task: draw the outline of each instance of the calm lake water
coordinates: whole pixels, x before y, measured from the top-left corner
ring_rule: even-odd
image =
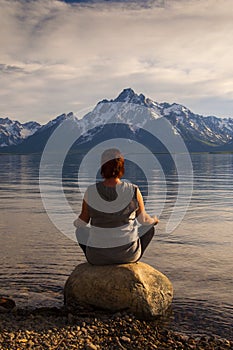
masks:
[[[147,185],[145,177],[138,169],[133,169],[133,164],[128,164],[128,178],[139,185],[147,201],[147,208],[150,213],[156,212],[160,214],[160,223],[153,241],[146,252],[142,260],[167,275],[174,285],[174,299],[171,320],[173,327],[184,332],[203,333],[212,333],[233,339],[232,329],[233,319],[233,251],[232,247],[233,239],[232,231],[233,213],[233,154],[192,154],[193,174],[193,190],[190,204],[180,225],[171,233],[166,233],[166,226],[176,200],[178,181],[174,166],[170,163],[166,155],[160,155],[160,160],[164,165],[165,178],[159,169],[150,172],[149,177],[152,196],[147,196]],[[40,155],[0,155],[0,250],[1,262],[0,295],[7,295],[14,298],[19,307],[61,306],[63,302],[63,285],[74,267],[85,260],[81,251],[77,244],[59,231],[50,220],[43,206],[40,195],[38,174],[39,174]],[[63,185],[67,200],[78,215],[81,203],[79,187],[84,189],[91,180],[88,174],[83,173],[77,178],[78,156],[71,156],[66,162],[63,172]],[[184,173],[179,181],[186,183],[188,174]],[[52,178],[55,193],[57,180]],[[185,206],[178,209],[185,210]]]

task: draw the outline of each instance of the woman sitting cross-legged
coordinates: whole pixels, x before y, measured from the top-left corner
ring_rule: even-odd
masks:
[[[76,235],[78,242],[84,253],[88,262],[95,265],[105,265],[131,263],[139,260],[142,256],[146,248],[154,236],[154,227],[159,221],[156,216],[151,217],[145,210],[143,198],[139,188],[135,185],[121,180],[124,173],[124,160],[123,156],[118,149],[108,149],[102,154],[101,163],[101,174],[104,180],[88,187],[84,196],[81,213],[74,223],[76,227]],[[141,226],[137,225],[139,221]]]

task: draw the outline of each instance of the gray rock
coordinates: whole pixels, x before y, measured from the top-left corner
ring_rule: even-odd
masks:
[[[7,297],[0,296],[0,313],[10,312],[15,310],[16,308],[16,304],[14,300]]]
[[[149,265],[141,262],[128,264],[97,266],[84,263],[77,266],[66,282],[64,289],[64,298],[65,304],[69,309],[76,305],[89,305],[114,312],[122,310],[126,310],[140,318],[146,319],[163,314],[170,305],[172,301],[173,293],[173,288],[171,283],[167,277]]]

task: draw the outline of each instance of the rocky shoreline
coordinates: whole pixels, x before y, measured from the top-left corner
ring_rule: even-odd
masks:
[[[87,309],[81,308],[74,314],[70,311],[64,308],[40,308],[32,310],[18,309],[13,312],[0,314],[0,350],[18,350],[22,349],[43,350],[79,349],[88,350],[96,350],[107,349],[111,350],[128,349],[149,350],[157,349],[161,350],[166,349],[200,349],[212,350],[233,349],[233,342],[229,340],[215,336],[182,334],[171,330],[166,318],[161,317],[152,321],[143,321],[136,318],[131,314],[124,312],[120,312],[113,314],[104,312],[100,310]]]

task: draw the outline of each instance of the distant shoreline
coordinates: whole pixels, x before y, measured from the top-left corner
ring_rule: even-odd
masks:
[[[164,152],[153,152],[154,155],[161,155],[180,154],[219,154],[233,154],[233,151],[199,151],[195,152],[179,153],[176,152],[174,153]],[[43,153],[43,151],[39,152],[17,152],[1,152],[0,150],[0,156],[3,155],[42,155]],[[70,155],[73,154],[78,154],[80,155],[85,154],[85,151],[81,150],[83,151],[73,151],[69,153]]]

